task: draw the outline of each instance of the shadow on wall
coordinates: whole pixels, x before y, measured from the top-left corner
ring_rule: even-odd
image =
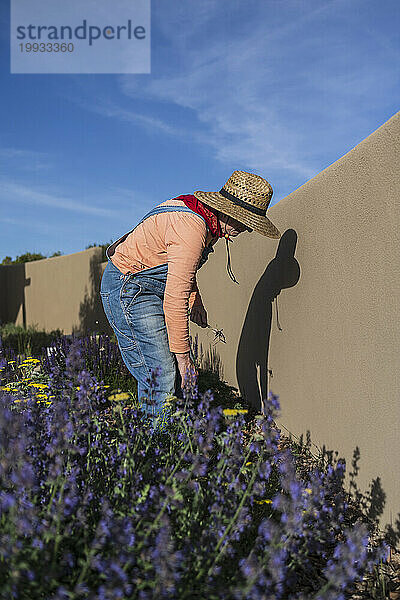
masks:
[[[297,243],[297,233],[292,229],[288,229],[279,241],[275,258],[269,263],[256,285],[250,300],[239,341],[236,359],[236,373],[240,394],[256,409],[265,413],[264,401],[268,394],[268,368],[269,344],[272,320],[272,301],[278,297],[282,289],[294,287],[300,279],[300,266],[294,255]],[[373,479],[366,492],[361,492],[356,479],[359,472],[360,451],[358,445],[353,452],[352,469],[348,474],[348,493],[355,502],[356,506],[360,507],[367,520],[378,524],[386,503],[386,494],[382,486],[380,477]],[[385,536],[388,543],[394,548],[400,549],[400,512],[393,522],[385,527]],[[323,458],[331,465],[337,464],[338,452],[334,452],[323,446],[321,450]],[[303,434],[299,439],[298,445],[311,447],[310,432],[307,430],[307,444],[303,443]],[[286,430],[290,438],[297,439],[292,433]],[[281,329],[277,314],[277,327]]]
[[[220,355],[214,345],[209,344],[207,349],[205,350],[203,345],[204,344],[200,343],[200,351],[198,348],[198,337],[196,333],[195,339],[193,343],[192,350],[196,361],[199,365],[201,369],[207,370],[215,373],[221,381],[224,381],[224,372],[222,360]]]
[[[96,333],[106,334],[112,336],[113,332],[104,313],[100,295],[100,287],[103,270],[102,265],[98,256],[94,255],[90,261],[89,288],[85,293],[84,300],[81,302],[79,310],[79,327],[73,327],[72,334],[87,334]]]
[[[343,457],[339,457],[338,451],[328,450],[324,444],[321,449],[311,442],[310,430],[307,431],[305,442],[303,434],[299,438],[288,432],[293,444],[302,450],[297,459],[298,470],[302,477],[308,476],[311,467],[318,467],[320,459],[324,465],[324,471],[329,464],[336,467],[340,461],[346,464],[345,472],[348,473],[346,485],[343,481],[343,487],[351,501],[347,514],[347,519],[351,518],[354,522],[360,519],[360,509],[363,516],[362,521],[373,526],[371,531],[377,526],[388,544],[393,548],[399,548],[400,536],[400,512],[396,518],[395,523],[386,524],[384,528],[380,525],[380,518],[384,511],[387,496],[384,490],[379,476],[371,481],[367,490],[363,492],[360,488],[357,479],[360,469],[359,463],[361,456],[359,446],[354,449],[351,464],[351,471],[347,466],[347,462]],[[316,459],[313,464],[307,457],[302,464],[301,456],[308,457],[310,453]]]
[[[239,341],[236,362],[236,373],[240,394],[255,408],[264,412],[264,401],[267,397],[268,391],[267,379],[268,375],[268,366],[269,343],[272,319],[272,303],[284,288],[289,288],[296,285],[300,277],[300,267],[294,255],[297,242],[297,234],[293,229],[289,229],[281,236],[277,249],[275,258],[269,263],[254,290],[247,311]],[[277,319],[278,328],[281,329],[278,318]],[[259,372],[260,384],[258,380],[258,371]]]
[[[0,266],[0,286],[2,291],[6,291],[1,294],[0,315],[0,321],[3,323],[16,323],[22,308],[22,325],[26,328],[27,322],[25,296],[25,287],[29,286],[31,282],[30,278],[26,278],[26,272],[25,263],[19,264]]]

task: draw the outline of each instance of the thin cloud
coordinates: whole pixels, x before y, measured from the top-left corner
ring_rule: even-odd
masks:
[[[152,22],[153,35],[162,37],[164,46],[149,78],[124,75],[117,78],[123,98],[113,101],[97,98],[93,105],[85,104],[85,108],[97,113],[144,129],[151,134],[162,134],[207,147],[219,162],[236,168],[251,169],[279,180],[284,172],[287,187],[298,185],[311,178],[370,133],[370,108],[388,105],[385,97],[397,84],[393,66],[393,45],[385,51],[385,44],[370,44],[373,37],[365,35],[366,22],[359,10],[362,0],[332,0],[301,3],[296,0],[286,0],[278,10],[273,4],[250,1],[246,6],[233,2],[227,26],[225,4],[218,0],[188,1],[184,3],[158,3]],[[182,112],[172,111],[174,121],[159,116],[158,105],[181,107]],[[153,101],[145,115],[136,110],[138,100]],[[181,115],[186,125],[179,126]],[[365,97],[371,100],[367,107]]]
[[[113,205],[121,206],[125,205],[131,208],[134,207],[140,207],[153,206],[154,200],[152,197],[145,194],[136,192],[132,189],[118,186],[109,186],[107,193],[110,198],[112,198]]]
[[[227,59],[221,48],[210,49],[202,54],[201,63],[194,64],[178,76],[154,80],[147,85],[145,91],[151,98],[170,102],[193,110],[197,119],[187,136],[191,140],[211,147],[217,160],[223,163],[239,163],[256,170],[265,169],[266,165],[283,168],[303,177],[313,176],[318,170],[318,165],[302,160],[296,149],[300,142],[297,130],[290,129],[284,124],[278,110],[268,100],[269,91],[260,89],[260,80],[256,72],[246,72],[246,58],[253,50],[246,49],[245,45]],[[137,91],[129,79],[121,79],[122,90],[127,96],[136,97]],[[230,60],[239,74],[228,78]],[[273,82],[270,76],[271,87]],[[197,57],[193,57],[195,63]]]
[[[130,110],[125,109],[109,101],[104,101],[89,105],[80,103],[83,107],[104,116],[116,118],[121,121],[133,124],[138,124],[142,126],[152,133],[159,131],[173,136],[182,135],[182,132],[175,127],[167,123],[160,119],[154,117],[150,117]]]
[[[199,29],[217,21],[221,7],[219,2],[208,1],[206,12],[200,3],[191,5],[196,14],[189,11],[187,6],[173,11],[169,18],[163,18],[166,7],[160,6],[155,17],[158,26],[169,41],[171,56],[178,52],[182,59],[179,73],[167,66],[165,76],[145,80],[122,75],[119,80],[123,93],[131,98],[145,97],[192,109],[197,117],[197,123],[190,133],[190,138],[200,144],[206,144],[212,147],[216,158],[223,163],[238,163],[255,170],[283,169],[303,178],[309,178],[317,173],[319,165],[303,157],[303,153],[297,150],[302,141],[298,130],[288,126],[276,100],[281,74],[276,68],[285,45],[285,39],[290,39],[295,30],[343,4],[345,0],[335,0],[318,6],[299,15],[298,4],[288,2],[293,15],[284,25],[266,30],[264,21],[257,22],[257,15],[252,19],[249,11],[248,33],[230,41],[223,32],[220,36],[199,36]]]
[[[41,191],[36,190],[31,187],[12,182],[3,182],[0,182],[0,198],[9,205],[15,202],[40,205],[49,207],[56,210],[65,210],[83,214],[94,215],[100,217],[115,217],[115,213],[111,210],[105,209],[99,207],[86,205],[82,201],[78,202],[74,200],[55,194],[51,194]]]
[[[0,159],[12,163],[13,168],[20,168],[24,170],[32,171],[45,169],[49,169],[52,165],[49,154],[42,152],[18,148],[4,147],[0,147]]]
[[[160,3],[153,21],[168,42],[161,76],[145,79],[125,75],[118,77],[122,92],[134,100],[141,98],[170,103],[192,111],[195,118],[190,133],[190,140],[211,147],[217,160],[226,164],[236,164],[263,172],[273,170],[287,172],[288,177],[308,179],[321,171],[321,129],[330,131],[329,146],[335,148],[333,161],[343,147],[342,132],[338,131],[337,122],[345,114],[353,114],[359,124],[365,124],[360,108],[355,101],[360,93],[360,86],[350,84],[353,76],[361,85],[364,94],[370,92],[376,77],[388,86],[393,69],[382,57],[373,68],[373,75],[360,74],[357,53],[364,57],[363,38],[337,37],[337,25],[346,24],[347,12],[354,10],[354,2],[350,7],[345,0],[334,0],[303,5],[288,0],[279,14],[265,4],[252,11],[250,2],[248,14],[240,35],[231,37],[225,28],[214,31],[215,25],[221,22],[221,2],[208,0],[206,11],[201,3],[187,2],[172,9]],[[340,86],[341,78],[347,79],[347,85]],[[329,113],[326,108],[326,98],[330,98]],[[168,130],[170,134],[183,135],[178,131]],[[354,55],[349,55],[350,40]],[[179,65],[172,59],[179,57]]]
[[[170,43],[169,51],[181,57],[179,74],[174,63],[165,67],[167,72],[164,77],[143,79],[130,76],[118,77],[122,93],[130,98],[149,98],[156,101],[169,102],[181,107],[192,109],[194,118],[192,127],[180,127],[157,117],[145,115],[105,99],[98,100],[92,104],[74,99],[83,107],[98,114],[142,127],[151,134],[160,132],[175,138],[211,147],[217,160],[225,164],[238,163],[244,167],[262,171],[266,168],[283,169],[304,179],[310,178],[318,172],[319,166],[316,162],[304,159],[296,150],[301,141],[297,132],[287,127],[278,111],[269,100],[269,85],[273,87],[274,73],[265,73],[265,51],[275,40],[289,36],[295,28],[345,0],[335,0],[309,11],[265,35],[265,26],[255,23],[249,35],[228,45],[225,37],[199,36],[201,28],[207,28],[208,23],[218,20],[221,4],[214,0],[193,4],[194,14],[190,13],[188,5],[175,4],[172,10],[160,4],[155,17],[156,27],[161,30]]]
[[[20,230],[21,229],[26,229],[29,233],[33,230],[41,234],[48,235],[49,231],[49,228],[47,224],[42,224],[37,222],[31,221],[33,220],[26,221],[19,219],[5,217],[1,217],[0,222],[5,224],[9,226],[16,227]],[[55,229],[54,224],[52,224],[52,232]]]

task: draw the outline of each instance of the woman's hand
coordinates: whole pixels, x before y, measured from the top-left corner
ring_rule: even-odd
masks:
[[[178,367],[182,380],[182,385],[183,387],[186,377],[191,377],[191,371],[193,371],[196,379],[197,375],[197,371],[190,357],[190,353],[188,352],[186,353],[177,353],[175,354],[177,361]]]
[[[199,304],[200,305],[193,305],[193,306],[190,313],[190,320],[201,327],[207,327],[207,313],[203,305]]]

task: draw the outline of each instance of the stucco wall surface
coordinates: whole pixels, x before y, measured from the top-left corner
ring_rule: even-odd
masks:
[[[24,311],[26,325],[35,324],[48,331],[59,328],[67,334],[77,331],[92,331],[96,329],[96,321],[102,318],[101,301],[98,294],[101,268],[101,248],[95,247],[73,254],[30,262],[22,265],[1,266],[0,272],[1,298],[1,322],[14,322],[19,325],[24,324]]]
[[[400,113],[397,113],[366,139],[311,180],[268,210],[269,217],[283,234],[279,241],[253,233],[243,233],[230,245],[233,270],[240,284],[231,281],[226,272],[226,252],[223,240],[218,241],[215,252],[197,275],[210,326],[223,329],[227,343],[218,342],[216,346],[224,365],[226,380],[259,407],[268,390],[279,396],[281,415],[279,422],[296,436],[310,429],[312,442],[336,451],[346,458],[349,472],[354,449],[358,446],[360,454],[358,483],[363,491],[378,476],[387,498],[382,519],[393,523],[400,510],[400,359],[400,215],[399,208],[400,186]],[[213,343],[214,333],[191,324],[191,332],[206,346]],[[268,165],[263,175],[268,179]]]

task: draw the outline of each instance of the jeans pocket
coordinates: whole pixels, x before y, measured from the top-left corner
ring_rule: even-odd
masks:
[[[142,286],[131,279],[129,276],[123,284],[120,291],[120,300],[125,310],[129,310],[134,301],[142,292]]]
[[[144,364],[144,359],[135,339],[130,326],[127,322],[122,307],[118,306],[119,302],[119,293],[112,295],[111,293],[101,292],[100,294],[102,299],[103,307],[107,318],[117,338],[119,347],[121,351],[124,351],[125,355],[129,356],[129,362],[134,368]]]

